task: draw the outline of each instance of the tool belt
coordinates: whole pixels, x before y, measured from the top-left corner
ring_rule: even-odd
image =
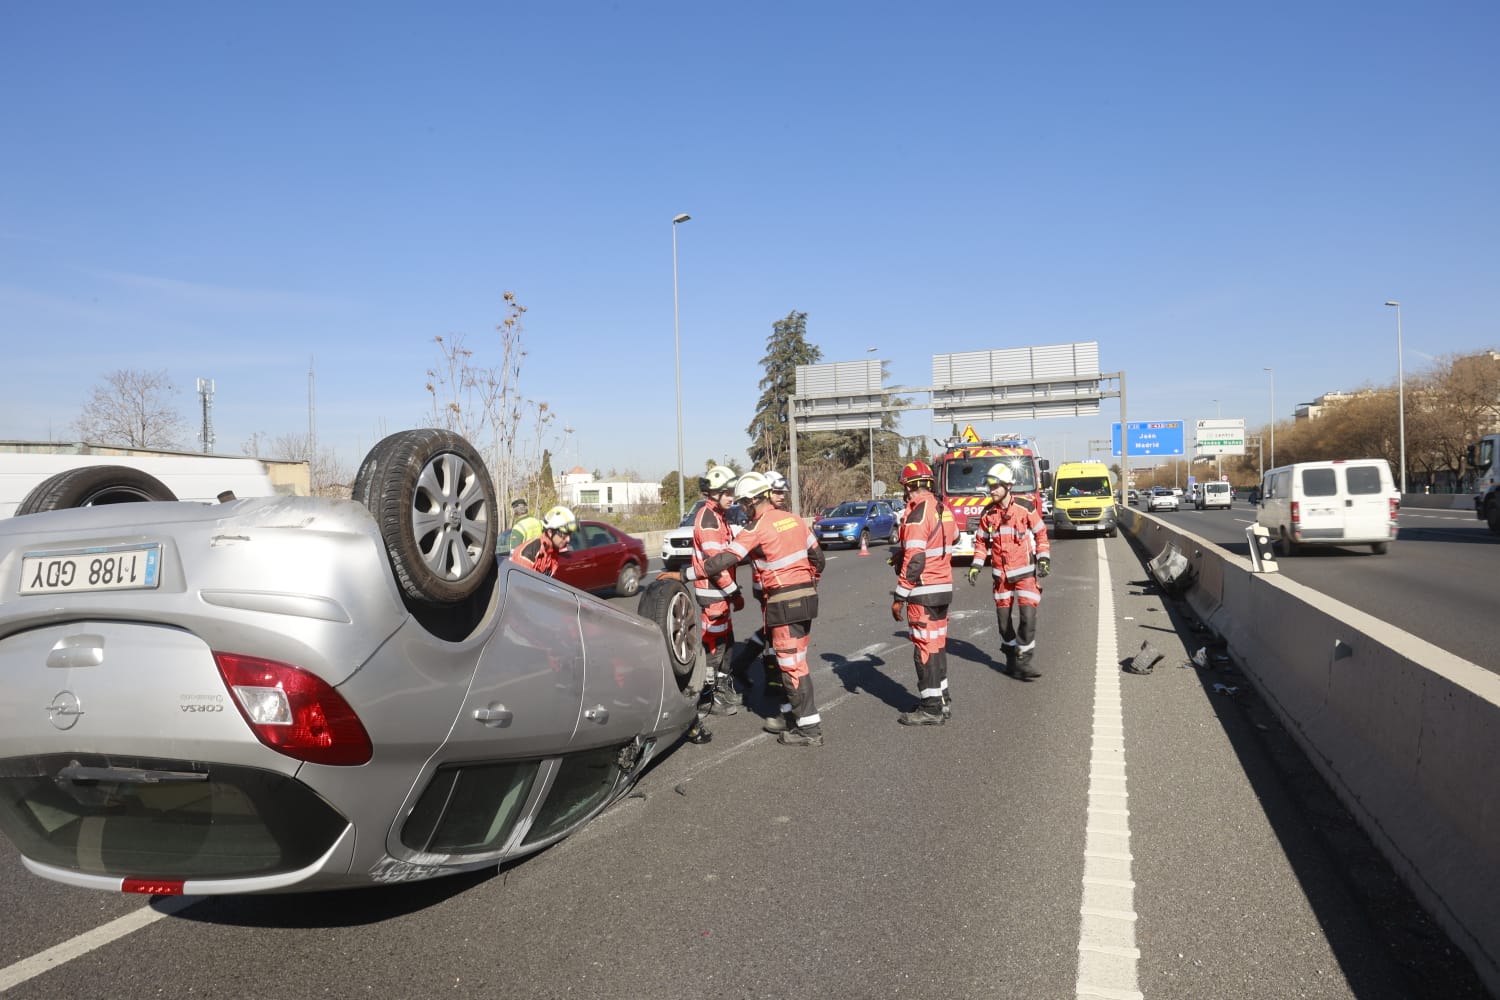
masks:
[[[767,625],[783,625],[816,619],[818,611],[818,598],[815,586],[810,583],[768,593],[765,606],[765,621]]]

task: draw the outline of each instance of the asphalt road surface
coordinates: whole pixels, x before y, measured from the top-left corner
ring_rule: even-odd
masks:
[[[751,710],[713,721],[713,743],[679,746],[645,775],[636,793],[554,848],[495,872],[357,892],[153,901],[68,888],[25,874],[8,843],[0,847],[0,988],[7,998],[309,997],[860,998],[1262,997],[1383,998],[1485,996],[1465,962],[1412,904],[1233,668],[1184,666],[1202,641],[1182,612],[1156,593],[1126,538],[1058,541],[1043,604],[1037,681],[1023,684],[1002,674],[989,591],[959,582],[949,632],[954,718],[947,726],[907,730],[895,718],[913,702],[914,670],[904,628],[890,619],[886,551],[831,553],[810,658],[828,744],[818,749],[780,747]],[[1119,668],[1147,640],[1165,655],[1151,675]],[[742,612],[741,636],[758,623]]]

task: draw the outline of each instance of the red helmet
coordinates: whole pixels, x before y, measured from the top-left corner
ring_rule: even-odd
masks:
[[[900,476],[900,480],[903,486],[908,485],[925,480],[930,483],[934,480],[934,475],[928,464],[920,460],[914,460],[903,467]]]

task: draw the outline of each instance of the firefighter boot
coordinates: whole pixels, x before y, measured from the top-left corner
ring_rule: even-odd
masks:
[[[781,712],[764,720],[762,728],[766,733],[780,734],[788,731],[795,726],[790,712]]]
[[[937,726],[942,725],[947,721],[947,717],[943,712],[943,705],[941,697],[923,699],[920,704],[910,711],[902,713],[898,718],[899,723],[906,726]]]
[[[1030,681],[1039,677],[1041,673],[1032,667],[1033,653],[1032,649],[1017,654],[1014,670],[1010,671],[1016,678],[1026,681]]]
[[[799,726],[793,726],[787,731],[778,736],[778,742],[783,745],[794,746],[820,747],[824,745],[824,739],[819,722],[811,725]]]
[[[1017,677],[1017,670],[1018,654],[1017,647],[1013,645],[1006,645],[1003,648],[1005,659],[1004,673],[1013,677]]]
[[[789,678],[787,686],[791,712],[788,720],[791,726],[777,737],[781,745],[819,747],[824,743],[820,717],[817,711],[812,679],[809,674],[793,680]]]
[[[727,691],[727,676],[718,670],[728,657],[729,648],[722,648],[707,657],[707,677],[704,694],[708,696],[708,708],[712,714],[730,716],[738,712],[738,703]]]
[[[703,715],[697,715],[685,735],[688,742],[701,745],[710,742],[713,736],[704,723],[705,721]]]

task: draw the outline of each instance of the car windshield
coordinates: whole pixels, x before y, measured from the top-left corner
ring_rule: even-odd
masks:
[[[1065,480],[1057,485],[1056,492],[1058,497],[1068,497],[1089,496],[1102,497],[1110,495],[1110,485],[1107,477],[1099,476]]]
[[[864,517],[869,509],[867,504],[844,503],[837,506],[830,515],[832,517]]]
[[[1153,490],[1153,494],[1159,496],[1172,496],[1174,495],[1172,490],[1168,488],[1157,488]]]
[[[943,487],[946,494],[986,494],[988,490],[984,483],[985,474],[996,464],[1002,463],[1010,467],[1014,475],[1013,493],[1035,492],[1038,488],[1034,459],[1028,456],[1016,455],[1004,457],[995,456],[947,461],[943,467]]]

